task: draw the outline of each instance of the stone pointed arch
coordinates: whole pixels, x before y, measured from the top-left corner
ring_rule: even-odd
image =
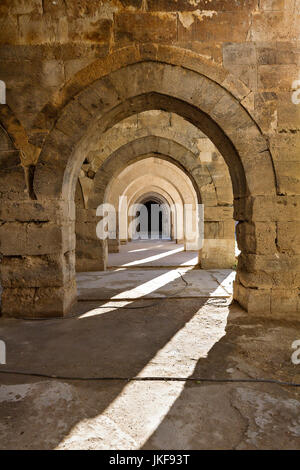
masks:
[[[133,64],[150,61],[183,67],[196,72],[219,84],[235,97],[251,115],[251,109],[248,105],[245,98],[252,92],[243,82],[219,65],[210,59],[187,49],[174,46],[152,43],[140,43],[142,44],[129,45],[113,51],[107,56],[96,60],[79,71],[59,90],[54,93],[51,99],[43,108],[38,115],[33,126],[31,139],[40,146],[55,124],[65,106],[81,92],[96,81],[108,75],[113,72]]]
[[[193,152],[177,142],[166,138],[148,135],[128,142],[118,148],[104,159],[102,164],[96,173],[90,198],[88,199],[89,215],[89,242],[90,246],[78,240],[78,246],[80,246],[80,257],[83,261],[80,265],[89,266],[91,270],[105,269],[107,262],[106,245],[101,252],[95,233],[96,219],[94,214],[97,207],[106,202],[110,188],[121,172],[125,170],[131,164],[154,157],[160,160],[165,160],[178,167],[190,182],[195,192],[198,202],[205,205],[205,241],[201,254],[203,268],[230,268],[234,263],[235,258],[234,251],[234,227],[232,206],[218,204],[215,187],[212,192],[210,188],[212,178],[206,167]],[[78,221],[76,227],[76,232],[81,235],[82,231]],[[90,255],[97,250],[98,260]]]
[[[185,244],[185,249],[190,250],[195,249],[197,238],[194,238],[194,243],[185,241],[184,236],[184,204],[190,204],[194,210],[193,214],[194,218],[193,222],[196,227],[196,206],[198,202],[196,192],[189,177],[179,168],[169,161],[158,157],[154,154],[129,165],[119,174],[117,178],[113,178],[112,183],[109,185],[107,198],[118,208],[119,196],[126,196],[128,203],[128,208],[134,203],[143,201],[147,199],[151,199],[151,194],[155,193],[165,195],[165,199],[163,202],[167,203],[170,208],[173,219],[173,230],[175,227],[179,230],[172,234],[173,239],[180,240]],[[148,178],[151,173],[151,179]]]
[[[235,97],[215,82],[193,71],[179,67],[149,61],[135,64],[113,72],[108,76],[95,82],[76,96],[77,97],[67,104],[45,143],[37,167],[35,179],[35,189],[38,195],[68,198],[73,197],[75,186],[82,160],[79,155],[88,144],[89,134],[93,132],[93,125],[101,119],[103,132],[124,118],[146,109],[164,109],[179,114],[200,128],[213,142],[222,154],[229,168],[235,194],[238,198],[250,195],[276,195],[275,179],[271,156],[268,150],[268,145],[255,122]],[[266,176],[264,183],[257,177],[257,166]]]
[[[145,110],[160,109],[179,114],[202,130],[218,148],[228,165],[232,181],[235,201],[235,218],[241,222],[238,237],[242,254],[240,259],[234,293],[235,298],[250,311],[269,314],[280,305],[278,301],[285,286],[289,285],[289,312],[299,312],[299,260],[284,260],[284,254],[279,255],[276,243],[276,223],[280,217],[282,205],[276,198],[276,180],[272,159],[267,142],[253,118],[242,102],[247,93],[230,91],[230,80],[225,72],[219,76],[208,77],[202,62],[202,70],[188,68],[185,54],[180,55],[180,65],[168,64],[164,48],[143,48],[143,59],[104,74],[102,78],[98,78],[96,73],[91,76],[90,84],[77,88],[52,110],[54,118],[50,123],[46,116],[41,128],[47,136],[44,142],[34,177],[34,189],[37,199],[43,204],[52,200],[53,208],[48,213],[48,222],[44,237],[53,236],[53,241],[47,244],[48,253],[59,246],[62,254],[66,254],[63,262],[67,269],[60,268],[61,275],[51,296],[51,308],[32,301],[32,312],[42,311],[46,315],[59,311],[64,313],[76,296],[73,259],[74,249],[74,197],[77,178],[96,123],[98,131],[104,131],[126,117]],[[48,255],[40,248],[40,255]],[[31,302],[31,292],[26,298]],[[36,299],[36,295],[32,291],[32,298]],[[47,289],[50,281],[46,279]],[[22,312],[25,306],[20,305]],[[56,306],[53,298],[57,299]]]

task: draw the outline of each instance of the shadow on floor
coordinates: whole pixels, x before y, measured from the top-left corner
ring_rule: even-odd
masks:
[[[134,300],[127,306],[131,309],[115,308],[104,309],[100,307],[108,302],[79,302],[75,310],[78,315],[93,311],[91,316],[41,321],[28,321],[0,319],[1,337],[7,343],[7,364],[0,369],[23,370],[65,376],[132,377],[138,375],[156,355],[160,351],[187,325],[205,304],[206,298],[177,300],[173,299],[151,301],[147,300]],[[72,382],[71,388],[64,382],[57,382],[57,389],[46,380],[17,376],[0,375],[1,384],[16,386],[20,384],[39,384],[32,387],[4,389],[4,399],[1,410],[0,442],[2,448],[55,448],[69,433],[78,422],[99,415],[121,394],[127,382]],[[168,360],[153,369],[153,374],[170,374]],[[180,365],[180,351],[175,353],[176,359]],[[12,393],[7,402],[5,396],[10,389]],[[42,430],[46,421],[46,430]]]
[[[1,336],[7,343],[7,365],[0,368],[38,371],[47,374],[102,377],[132,377],[139,374],[224,377],[271,374],[275,370],[280,376],[280,366],[284,374],[296,374],[286,355],[286,348],[295,333],[294,326],[284,331],[279,323],[265,323],[248,318],[239,307],[230,307],[232,319],[224,332],[229,309],[224,299],[192,298],[160,300],[149,307],[149,300],[139,300],[129,303],[132,310],[119,308],[103,310],[104,302],[82,302],[77,305],[77,314],[95,311],[90,317],[40,321],[0,320]],[[165,449],[234,448],[246,440],[247,413],[255,418],[255,410],[266,403],[266,413],[269,417],[268,398],[257,403],[250,392],[246,393],[244,388],[225,385],[203,385],[168,382],[70,382],[63,380],[46,380],[0,374],[2,385],[0,389],[0,448],[5,449],[98,448],[134,449],[138,448]],[[281,411],[280,400],[287,400],[281,389],[277,392],[278,416],[274,417],[276,426],[286,427],[299,418],[299,410],[294,403]],[[248,408],[242,409],[242,402],[247,402]],[[261,393],[265,393],[266,387],[260,386]],[[295,440],[300,437],[295,427]],[[261,433],[266,437],[267,429]]]

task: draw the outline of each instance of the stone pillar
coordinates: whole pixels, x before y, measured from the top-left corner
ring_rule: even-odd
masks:
[[[108,237],[107,243],[108,247],[108,253],[119,253],[120,249],[119,230],[119,216],[117,210],[116,212],[116,238],[114,238]]]
[[[99,217],[96,217],[96,209],[90,209],[80,208],[76,207],[76,214],[76,272],[101,271],[106,270],[107,266],[107,255],[108,249],[107,244],[107,240],[101,240],[97,237],[96,230],[97,223],[99,222]]]
[[[205,218],[204,229],[204,243],[201,252],[201,269],[232,269],[236,262],[235,255],[235,224],[233,218],[233,208],[229,206],[217,206],[213,207],[205,206],[204,211]]]
[[[190,203],[191,204],[185,204],[183,211],[183,225],[184,247],[185,251],[193,251],[198,249],[198,236],[199,236],[198,232],[199,228],[197,224],[197,214],[195,205]]]
[[[75,211],[74,204],[55,200],[44,202],[30,200],[16,201],[2,200],[0,211],[0,251],[3,257],[0,266],[1,284],[3,288],[1,309],[2,315],[7,316],[27,318],[34,317],[54,317],[66,315],[76,300],[75,261]]]
[[[300,196],[258,196],[247,199],[243,218],[237,226],[237,237],[238,245],[242,252],[239,256],[236,280],[234,284],[234,297],[249,313],[267,315],[277,318],[281,317],[296,319],[300,319],[300,200]]]

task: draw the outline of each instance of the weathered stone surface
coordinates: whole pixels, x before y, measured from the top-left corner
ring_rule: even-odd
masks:
[[[234,217],[237,220],[252,220],[256,222],[262,222],[291,221],[295,220],[296,221],[300,219],[299,209],[300,201],[300,196],[296,195],[292,196],[287,196],[284,195],[280,196],[258,196],[254,198],[247,198],[238,200],[235,209],[239,210]]]
[[[23,200],[28,198],[27,189],[25,178],[25,173],[23,168],[19,165],[17,166],[13,166],[6,169],[2,169],[0,172],[0,192],[2,200]],[[10,164],[10,158],[7,163]]]
[[[212,269],[227,268],[229,269],[233,267],[235,263],[235,245],[233,239],[205,239],[203,247],[201,253],[201,257],[200,264],[202,269]]]
[[[300,221],[294,221],[290,222],[277,222],[277,245],[279,250],[284,253],[288,253],[293,256],[295,254],[300,254]]]
[[[66,315],[76,301],[77,292],[76,287],[76,283],[73,279],[71,282],[67,283],[62,287],[50,287],[28,288],[4,288],[2,295],[1,314],[6,317],[25,318],[41,318],[58,317]]]
[[[232,219],[232,213],[233,211],[231,207],[223,206],[225,207],[208,207],[204,208],[204,214],[205,220],[210,221],[215,221],[228,219]]]
[[[291,65],[282,64],[278,65],[262,65],[258,67],[258,87],[266,91],[291,91],[291,82],[298,77],[298,72],[296,64]]]
[[[245,288],[256,289],[258,285],[262,289],[293,289],[291,288],[297,289],[300,279],[300,273],[296,272],[285,272],[284,276],[281,274],[274,272],[269,273],[264,271],[259,271],[251,272],[239,270],[239,272],[236,280],[240,282]]]
[[[237,236],[237,240],[239,248],[244,252],[262,254],[272,254],[276,252],[276,238],[277,234],[276,229],[276,223],[258,222],[249,223],[247,222],[240,222],[237,226],[236,230]]]
[[[120,250],[120,244],[119,240],[108,239],[108,253],[118,253]]]
[[[300,256],[298,255],[290,256],[286,253],[274,253],[270,255],[251,254],[241,253],[238,260],[239,266],[242,270],[249,272],[263,271],[267,273],[278,273],[280,270],[282,273],[289,272],[300,272],[299,266]]]
[[[251,43],[229,43],[223,45],[223,63],[224,67],[229,68],[236,65],[245,65],[249,66],[252,65],[256,65],[256,52],[255,45]]]
[[[187,41],[197,39],[203,41],[208,41],[241,42],[246,40],[248,31],[250,26],[251,16],[246,13],[236,12],[223,12],[211,10],[212,11],[205,12],[197,11],[194,15],[182,13],[179,13],[178,32],[178,39]]]
[[[295,132],[297,133],[279,134],[275,135],[270,138],[270,149],[272,153],[273,160],[285,162],[287,167],[290,161],[293,162],[297,162],[299,158],[300,142],[300,132]]]
[[[141,139],[152,138],[151,152],[176,161],[191,179],[205,208],[207,248],[204,258],[208,264],[210,256],[226,259],[226,243],[233,231],[232,192],[234,196],[234,217],[241,222],[236,232],[241,251],[234,297],[248,310],[283,317],[284,311],[299,312],[299,277],[300,165],[299,161],[300,91],[299,4],[290,0],[205,1],[131,0],[100,2],[96,1],[2,0],[0,7],[1,22],[0,43],[0,77],[6,84],[6,105],[1,105],[0,154],[0,252],[5,255],[2,267],[4,312],[17,315],[28,306],[28,315],[38,314],[39,304],[51,316],[57,308],[64,312],[74,297],[74,288],[64,286],[74,278],[74,259],[63,258],[75,250],[73,195],[82,162],[80,206],[77,211],[79,262],[83,268],[85,247],[90,266],[99,262],[93,260],[95,213],[85,208],[96,208],[100,198],[104,199],[112,174],[129,165],[129,155],[138,160],[147,149]],[[211,139],[218,152],[203,144],[199,129]],[[221,153],[230,171],[233,190],[224,166],[218,164]],[[105,248],[99,251],[99,260],[105,268]],[[50,307],[50,289],[54,289],[55,309]],[[104,165],[97,178],[98,168],[112,156],[110,166]],[[149,186],[144,174],[142,189]],[[140,115],[145,111],[152,111],[152,115]],[[44,288],[40,298],[35,292]],[[172,175],[170,184],[176,180]]]
[[[75,268],[75,252],[70,252],[58,255],[30,256],[20,256],[4,257],[0,265],[1,281],[1,285],[6,288],[35,287],[59,287],[72,280],[72,273]]]
[[[234,281],[234,298],[249,314],[253,314],[259,316],[270,316],[271,312],[271,289],[263,289],[247,288],[237,281]]]
[[[116,20],[114,28],[114,34],[115,42],[120,46],[127,45],[133,41],[142,42],[169,42],[175,40],[177,35],[176,27],[177,23],[177,19],[176,14],[170,13],[121,13],[116,16]]]
[[[88,239],[89,240],[77,238],[76,247],[76,270],[80,272],[93,271],[102,271],[106,270],[107,264],[107,240],[103,240],[95,239],[94,240]]]
[[[86,18],[80,18],[69,23],[68,32],[68,37],[70,41],[78,42],[107,43],[109,43],[111,34],[112,22],[110,19],[101,19],[94,21],[91,17],[88,21]]]
[[[235,0],[212,0],[210,3],[205,0],[190,1],[182,0],[177,0],[175,6],[173,0],[147,0],[149,10],[158,11],[174,11],[174,9],[178,11],[210,10],[213,11],[236,11],[237,6]],[[255,0],[245,0],[238,6],[243,9],[251,9],[256,7],[257,1]]]
[[[5,201],[0,208],[0,222],[13,222],[15,221],[27,223],[45,223],[51,221],[57,223],[64,223],[68,217],[69,222],[75,221],[75,207],[74,203],[63,201],[55,201],[55,200],[44,202],[36,201],[27,199],[27,200],[21,202],[17,201]]]
[[[72,223],[60,225],[50,222],[30,222],[26,223],[16,222],[6,222],[0,226],[0,249],[1,253],[8,256],[25,255],[44,255],[57,253],[58,250],[65,252],[75,249],[75,238],[74,227]]]
[[[29,79],[33,85],[38,86],[42,83],[44,87],[54,87],[62,85],[64,81],[64,68],[62,62],[55,60],[22,60],[24,61],[9,59],[11,60],[2,60],[0,62],[0,69],[1,79],[5,81],[7,87],[11,88],[24,86],[28,85]]]

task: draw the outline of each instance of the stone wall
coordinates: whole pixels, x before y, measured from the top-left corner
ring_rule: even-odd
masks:
[[[300,106],[298,97],[299,63],[300,4],[298,0],[225,0],[179,0],[175,3],[170,0],[95,1],[91,0],[3,0],[0,6],[0,77],[7,85],[7,105],[0,105],[1,136],[0,155],[1,206],[0,223],[1,281],[3,285],[2,314],[19,316],[64,314],[75,299],[74,268],[74,209],[72,203],[81,166],[91,149],[89,143],[96,128],[100,134],[127,117],[151,109],[159,109],[178,114],[200,128],[215,144],[228,165],[233,184],[235,219],[240,221],[238,228],[238,242],[241,250],[234,296],[250,313],[299,318],[300,256],[299,222],[300,186]],[[51,280],[54,253],[56,278]],[[38,277],[43,264],[44,277]]]

